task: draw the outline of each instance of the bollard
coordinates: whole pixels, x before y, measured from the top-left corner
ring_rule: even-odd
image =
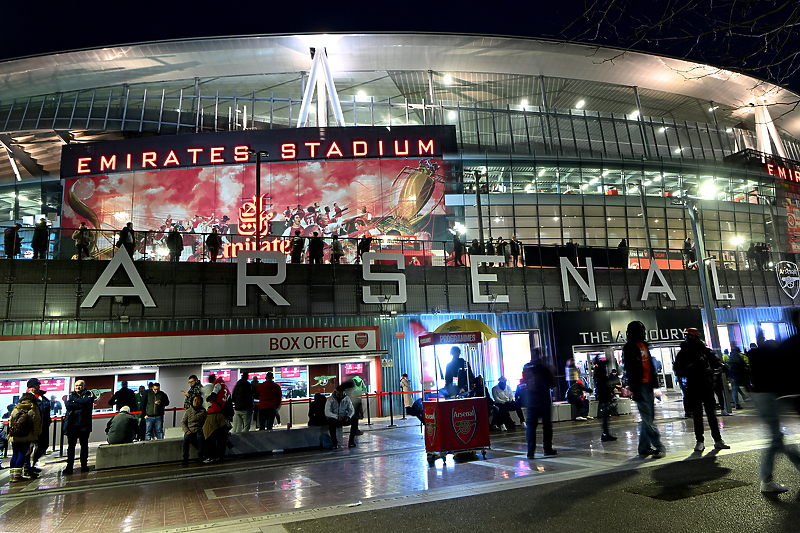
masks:
[[[52,428],[53,426],[52,446],[53,451],[55,451],[56,445],[56,433],[57,435],[56,427],[58,420],[59,419],[53,419]]]
[[[391,428],[396,427],[398,427],[394,424],[393,419],[393,402],[394,398],[392,397],[392,393],[389,393],[390,399],[389,403],[390,417],[390,423],[387,427]]]
[[[292,428],[293,422],[293,402],[291,398],[289,401],[289,421],[287,425],[287,430]]]
[[[60,437],[60,446],[59,457],[63,457],[64,455],[64,449],[63,451],[64,445],[64,438],[63,427],[62,430]],[[63,425],[63,418],[62,420],[62,427]]]
[[[366,396],[367,412],[367,425],[372,425],[370,415],[370,407],[369,396],[368,392]],[[376,397],[376,399],[377,397],[379,402],[379,398],[377,395],[378,394],[376,391]]]
[[[173,417],[172,426],[173,428],[176,427],[176,418],[177,408],[173,409]]]

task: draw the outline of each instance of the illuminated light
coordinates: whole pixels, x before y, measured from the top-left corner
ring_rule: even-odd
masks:
[[[368,149],[366,141],[353,141],[353,156],[359,157],[366,156]]]
[[[655,219],[654,222],[657,223],[658,223],[658,219]]]
[[[210,158],[210,163],[223,163],[225,162],[220,153],[224,150],[224,147],[211,147],[210,150],[211,157]]]
[[[496,217],[495,220],[496,223],[499,223],[500,222],[500,218],[498,217]]]
[[[423,141],[421,140],[418,141],[419,147],[419,151],[420,155],[424,154],[425,153],[430,153],[431,155],[435,152],[434,151],[433,139],[430,139],[427,144],[423,144]]]
[[[733,129],[732,128],[728,128],[724,131],[726,131],[726,133],[732,133],[733,131]]]
[[[581,100],[577,102],[575,106],[576,109],[582,109],[585,105],[585,100]]]
[[[611,221],[612,219],[613,218],[609,217],[608,216],[607,221]]]
[[[363,99],[367,96],[365,91],[361,90],[359,90],[357,94],[357,95],[359,99]]]
[[[21,195],[17,196],[18,199],[22,201],[26,201],[29,200],[25,197]]]
[[[700,193],[701,197],[706,198],[713,198],[717,195],[717,190],[715,185],[713,181],[707,181],[702,185],[700,189]]]
[[[681,148],[676,148],[674,151],[675,154],[679,154],[681,153],[683,149]]]
[[[414,195],[408,197],[408,201],[416,201],[417,197]]]
[[[109,168],[112,170],[116,170],[116,155],[112,155],[108,160],[105,156],[101,156],[101,160],[100,169],[101,172],[107,168]]]
[[[737,246],[743,244],[745,241],[744,237],[738,236],[735,237],[731,239],[731,241],[732,244]]]
[[[604,171],[603,171],[602,175],[604,176],[608,175],[611,171],[610,170],[606,170]]]
[[[203,148],[191,148],[186,151],[192,154],[192,164],[197,164],[197,157],[199,153],[203,152]]]
[[[449,111],[448,115],[448,119],[451,120],[455,120],[457,116],[457,113],[454,111]]]
[[[162,246],[158,248],[157,249],[157,254],[161,257],[165,257],[169,255],[169,251],[166,247]]]
[[[156,160],[157,156],[157,152],[142,152],[142,168],[146,168],[149,163],[153,168],[157,168]]]
[[[525,100],[525,99],[521,101],[521,105],[524,109],[525,108],[528,106],[528,100]]]
[[[227,362],[220,362],[219,365],[225,367],[223,366],[227,366]]]
[[[77,173],[81,174],[90,173],[90,170],[88,164],[91,160],[91,158],[79,158],[78,160],[78,164]]]
[[[652,180],[657,182],[662,180],[662,177],[660,176],[656,176],[658,177],[652,178],[654,179]]]
[[[664,133],[667,129],[667,127],[662,127],[658,129],[659,134],[660,133]]]
[[[637,193],[638,191],[638,187],[634,186],[628,191],[632,194]]]
[[[637,119],[639,116],[639,111],[637,110],[633,112],[628,115],[633,119]]]
[[[129,220],[129,216],[127,212],[117,212],[113,215],[116,220],[121,222],[127,220]]]
[[[539,171],[538,176],[541,177],[545,174],[546,170],[546,168],[545,170],[544,168]]]
[[[234,161],[241,162],[248,161],[249,157],[249,146],[240,146],[242,145],[234,147]]]
[[[409,153],[409,145],[408,140],[404,140],[404,151],[400,150],[397,139],[396,141],[395,139],[394,144],[395,155],[408,155]]]
[[[555,221],[558,221],[559,219],[559,217],[555,216],[557,217],[553,217],[554,222]]]
[[[329,158],[333,155],[338,155],[339,157],[343,157],[343,155],[336,142],[333,142],[330,147],[326,155],[327,158]]]
[[[585,189],[590,185],[588,184],[583,184],[581,187],[581,189]]]
[[[127,154],[126,159],[126,167],[129,171],[131,169],[132,161],[132,154]]]
[[[131,369],[135,370],[139,370],[141,367],[139,365],[135,365],[131,367],[133,368]]]
[[[443,77],[443,83],[446,85],[450,85],[452,82],[452,77],[448,74]]]
[[[378,144],[379,146],[379,155],[383,157],[384,153],[383,140],[379,140]]]
[[[180,164],[174,151],[170,151],[168,155],[163,164],[165,168],[168,164],[172,163],[179,166]]]
[[[294,363],[299,363],[300,361],[301,360],[296,358],[294,359],[293,360]]]
[[[714,106],[709,108],[709,112],[712,112],[719,108],[719,106]]]
[[[597,183],[599,180],[599,178],[595,177],[596,178],[592,178],[589,183],[592,184]]]
[[[282,159],[291,159],[296,158],[296,145],[292,143],[281,144],[281,155]]]
[[[361,359],[366,359],[366,356],[365,355],[361,355],[360,358]]]
[[[644,186],[649,186],[653,183],[649,180],[644,182]]]

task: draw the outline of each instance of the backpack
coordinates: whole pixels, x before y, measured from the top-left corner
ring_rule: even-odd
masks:
[[[330,449],[333,447],[333,443],[332,439],[330,435],[326,433],[322,435],[321,440],[323,449]]]
[[[32,432],[34,423],[33,424],[33,419],[28,412],[22,411],[16,416],[11,418],[9,424],[8,435],[11,437],[26,437]]]

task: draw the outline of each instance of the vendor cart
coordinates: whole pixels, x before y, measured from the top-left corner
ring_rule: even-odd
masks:
[[[429,464],[433,465],[437,457],[446,460],[447,453],[480,452],[484,458],[490,446],[488,411],[486,398],[482,396],[470,398],[454,385],[457,378],[451,377],[450,384],[445,381],[447,363],[451,360],[451,351],[457,346],[466,362],[468,370],[475,369],[476,376],[484,372],[483,357],[483,340],[481,332],[430,333],[419,337],[420,357],[423,380],[423,417],[425,429],[425,445]]]

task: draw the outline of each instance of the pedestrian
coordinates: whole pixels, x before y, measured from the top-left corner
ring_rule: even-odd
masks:
[[[408,374],[405,373],[401,375],[400,385],[403,392],[403,402],[404,410],[405,414],[408,414],[408,410],[412,407],[414,399],[411,393],[411,384],[408,378]]]
[[[6,258],[11,259],[15,257],[21,253],[21,238],[18,230],[22,228],[21,224],[17,223],[12,226],[5,229],[4,234],[4,249]]]
[[[356,447],[356,429],[353,428],[357,423],[354,406],[341,387],[337,387],[327,400],[325,406],[325,414],[332,443],[332,449],[339,449],[337,430],[340,427],[350,426],[348,447]]]
[[[137,440],[141,441],[145,441],[145,432],[146,426],[142,407],[145,400],[148,390],[141,384],[137,393],[136,392],[137,411],[139,411],[138,420],[139,418],[139,428],[137,434]]]
[[[109,399],[108,403],[110,407],[114,408],[115,404],[117,406],[117,410],[119,410],[124,406],[128,406],[130,411],[138,411],[138,403],[136,399],[136,395],[132,390],[128,388],[128,381],[121,381],[121,388]]]
[[[800,471],[800,454],[794,446],[790,447],[785,445],[780,416],[788,398],[781,398],[785,395],[798,393],[792,380],[776,378],[776,373],[791,374],[794,368],[798,345],[800,341],[797,334],[786,340],[780,347],[775,340],[766,341],[763,330],[757,332],[757,347],[749,351],[753,391],[752,396],[755,406],[767,428],[769,445],[762,450],[759,465],[760,491],[766,493],[776,493],[789,491],[787,487],[774,481],[773,472],[775,457],[778,452],[783,452],[796,468]],[[791,316],[797,328],[799,315],[796,309]]]
[[[184,396],[185,396],[184,407],[185,410],[190,408],[193,404],[194,397],[200,397],[202,403],[203,396],[201,383],[196,375],[190,375],[188,379],[189,389],[188,391],[181,391]]]
[[[41,410],[33,393],[26,392],[21,397],[19,402],[14,408],[9,418],[8,433],[13,451],[10,463],[10,482],[17,482],[31,479],[23,473],[23,464],[31,443],[37,442],[42,430]]]
[[[72,238],[75,243],[78,252],[77,256],[78,260],[82,260],[84,255],[88,258],[91,258],[90,249],[95,239],[94,233],[87,227],[85,222],[82,221],[79,228],[72,233]]]
[[[278,408],[280,407],[283,398],[281,387],[273,381],[274,375],[272,372],[267,372],[264,383],[259,384],[257,391],[259,398],[259,430],[271,430],[273,427]]]
[[[33,250],[33,259],[46,259],[49,246],[49,230],[46,218],[41,218],[35,225],[31,242],[31,246]]]
[[[259,427],[259,412],[260,414],[258,393],[257,389],[259,384],[259,379],[256,377],[254,377],[251,382],[251,388],[253,392],[253,417],[251,423],[251,427],[258,429]]]
[[[125,444],[132,443],[137,435],[138,427],[138,423],[137,418],[130,414],[130,407],[124,404],[120,409],[118,414],[109,419],[106,427],[107,441],[110,444]]]
[[[325,406],[327,400],[324,395],[320,393],[316,393],[313,399],[309,404],[309,411],[308,415],[309,417],[308,426],[326,426],[328,423],[325,414]]]
[[[209,379],[212,383],[212,391],[207,400],[210,405],[206,419],[203,426],[204,444],[204,463],[212,463],[222,461],[225,455],[228,442],[228,434],[230,430],[229,423],[233,416],[233,411],[230,399],[231,395],[223,379],[212,374]]]
[[[370,252],[370,246],[373,239],[371,235],[367,235],[365,234],[358,243],[357,248],[357,263],[361,263],[363,254]]]
[[[467,253],[471,256],[484,255],[483,246],[479,243],[478,239],[473,239]],[[470,258],[470,264],[472,261]]]
[[[236,433],[250,431],[253,411],[253,391],[249,380],[249,376],[248,372],[242,372],[239,379],[236,383],[233,390],[232,395],[234,414],[232,431]]]
[[[184,433],[182,456],[182,464],[188,464],[189,458],[189,446],[194,445],[198,451],[198,461],[203,463],[204,457],[204,446],[205,442],[203,428],[208,415],[206,409],[202,407],[203,402],[201,396],[194,396],[190,407],[184,411],[181,426]]]
[[[50,400],[46,397],[46,391],[40,390],[40,382],[38,378],[31,378],[26,382],[27,392],[33,394],[40,409],[42,424],[42,430],[34,446],[30,449],[26,455],[23,467],[23,475],[28,476],[38,474],[41,470],[35,466],[38,460],[45,454],[49,444],[49,430],[52,421]]]
[[[685,263],[685,269],[693,268],[695,261],[696,256],[694,246],[691,237],[687,237],[683,244],[682,252],[684,257]]]
[[[506,376],[501,376],[498,381],[498,384],[492,388],[492,396],[496,405],[500,412],[500,424],[505,425],[508,430],[515,429],[515,424],[510,416],[510,412],[515,412],[522,426],[526,425],[521,403],[516,400],[516,396],[508,384]]]
[[[308,247],[309,263],[311,264],[323,264],[324,250],[324,241],[319,236],[319,232],[313,232],[311,239],[310,238]]]
[[[85,382],[81,380],[76,380],[73,391],[68,398],[65,405],[66,409],[65,417],[62,423],[62,432],[68,439],[67,464],[63,472],[68,475],[73,473],[76,446],[79,442],[81,447],[80,454],[81,472],[89,472],[88,457],[89,452],[88,441],[92,428],[92,411],[96,398],[92,391],[85,389]]]
[[[524,259],[521,255],[522,247],[522,243],[518,240],[516,235],[512,235],[512,239],[509,243],[509,247],[510,253],[512,260],[512,266],[524,266]]]
[[[304,239],[301,235],[301,230],[297,229],[299,230],[295,230],[295,235],[292,239],[290,245],[290,255],[292,264],[299,264],[303,263],[303,258],[305,245],[304,244]]]
[[[453,233],[454,259],[454,266],[464,266],[463,260],[464,250],[464,245],[459,231],[455,230]]]
[[[509,266],[510,257],[510,253],[508,244],[501,236],[497,238],[496,247],[496,255],[503,257],[505,265]]]
[[[120,251],[123,247],[127,252],[132,259],[135,249],[135,235],[132,222],[128,222],[124,228],[120,231],[118,240],[116,246]]]
[[[715,412],[714,387],[714,374],[722,371],[722,363],[703,341],[698,330],[694,328],[687,328],[684,333],[684,340],[681,344],[672,369],[678,377],[685,379],[685,388],[689,406],[689,410],[692,414],[696,439],[695,452],[702,452],[704,448],[703,409],[705,411],[714,441],[714,448],[718,450],[731,448],[722,439],[717,418]]]
[[[166,240],[166,244],[169,251],[170,262],[179,262],[184,246],[182,236],[174,225],[168,235]]]
[[[551,390],[556,385],[554,373],[551,367],[543,363],[538,348],[533,350],[533,356],[530,362],[523,367],[522,374],[522,380],[525,384],[524,393],[521,398],[527,409],[526,419],[527,423],[526,433],[527,441],[527,457],[532,460],[535,456],[536,440],[536,429],[541,419],[543,434],[543,450],[545,456],[557,455],[557,451],[552,446],[553,433],[552,418],[552,395]]]
[[[341,257],[345,256],[341,242],[337,234],[333,234],[332,238],[331,249],[331,261],[335,264],[340,264]]]
[[[595,388],[595,396],[598,402],[598,407],[597,416],[601,419],[602,427],[601,441],[605,442],[617,440],[617,437],[612,435],[609,430],[609,422],[610,408],[614,398],[614,385],[608,375],[607,370],[607,362],[605,354],[595,357],[593,368],[593,381]]]
[[[591,394],[593,392],[591,388],[587,387],[580,379],[574,382],[568,389],[566,393],[566,399],[568,403],[576,408],[576,415],[575,420],[580,421],[585,421],[589,419],[593,419],[593,417],[589,416],[589,401],[585,394],[587,392]]]
[[[495,249],[495,245],[492,237],[489,237],[488,241],[485,248],[486,250],[486,254],[484,255],[491,256],[495,256],[496,252]],[[490,262],[487,266],[494,266],[494,262]]]
[[[654,423],[654,389],[658,385],[657,377],[646,339],[646,329],[643,323],[639,321],[632,321],[627,325],[626,343],[623,348],[623,359],[629,387],[632,394],[632,398],[637,404],[641,419],[639,434],[638,452],[640,457],[650,456],[655,459],[665,457],[665,448],[661,441],[660,434]]]
[[[164,439],[163,420],[165,409],[169,404],[169,399],[166,393],[160,390],[160,384],[155,381],[150,391],[145,397],[145,401],[142,409],[145,415],[145,423],[146,427],[145,440],[158,439]]]
[[[219,254],[222,247],[222,239],[220,235],[216,226],[213,227],[211,232],[206,239],[206,246],[208,250],[209,259],[212,263],[216,262]]]
[[[745,401],[744,389],[749,381],[749,369],[742,356],[741,351],[737,345],[732,344],[728,364],[729,370],[728,374],[731,379],[731,393],[734,405],[736,409],[743,409],[739,399],[739,395]]]

